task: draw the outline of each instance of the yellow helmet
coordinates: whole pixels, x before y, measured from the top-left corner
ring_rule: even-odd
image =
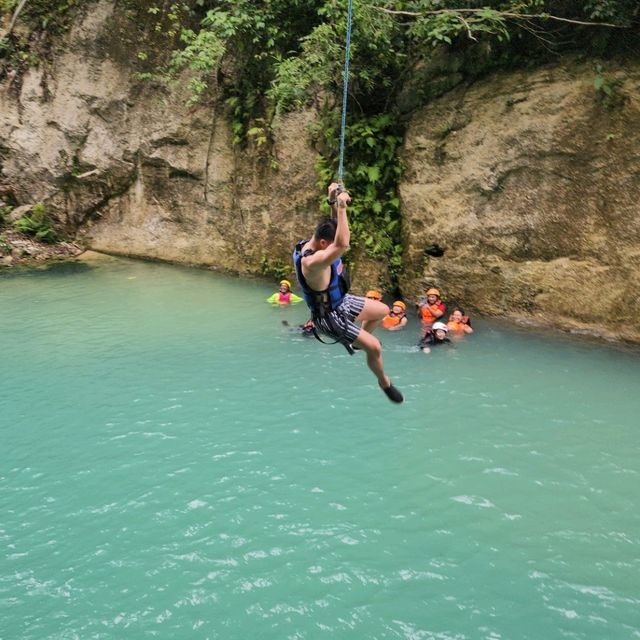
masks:
[[[439,297],[441,295],[439,290],[436,288],[430,288],[426,291],[426,295],[435,295]]]
[[[373,298],[377,300],[381,300],[382,299],[382,295],[376,290],[371,290],[367,291],[366,296],[368,298]]]
[[[285,280],[281,280],[279,284],[282,285],[284,284],[285,285],[290,289],[291,289],[291,284],[288,280],[284,279]]]
[[[395,301],[392,306],[397,306],[403,309],[403,311],[406,311],[406,306],[404,302],[400,301]]]

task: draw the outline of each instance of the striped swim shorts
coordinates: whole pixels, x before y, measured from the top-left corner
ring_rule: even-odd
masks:
[[[317,327],[324,333],[331,337],[351,344],[357,339],[361,330],[360,326],[354,322],[356,317],[360,314],[364,307],[365,303],[365,297],[347,294],[346,295],[339,307],[329,313],[330,320],[326,317],[317,320]]]

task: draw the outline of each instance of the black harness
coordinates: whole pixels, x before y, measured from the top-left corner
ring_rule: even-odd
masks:
[[[308,249],[303,253],[299,253],[306,241],[301,241],[296,245],[295,253],[301,257],[295,262],[297,275],[307,303],[310,309],[314,324],[312,332],[315,338],[321,343],[330,345],[339,343],[343,345],[349,354],[353,355],[355,351],[345,334],[345,330],[335,322],[332,312],[332,292],[337,286],[342,297],[348,292],[350,285],[348,277],[344,274],[338,274],[336,282],[330,281],[329,286],[322,291],[316,291],[310,288],[302,272],[301,262],[303,258],[315,254],[314,250]],[[325,342],[317,331],[317,326],[327,326],[335,338],[333,342]]]
[[[350,355],[354,355],[355,351],[345,334],[344,329],[336,324],[332,315],[326,311],[326,308],[322,305],[316,315],[316,311],[312,310],[312,317],[314,324],[312,331],[315,338],[322,343],[327,345],[331,345],[339,343],[342,344]],[[327,342],[322,339],[316,328],[317,322],[321,327],[324,319],[325,324],[329,326],[332,333],[337,338],[332,342]]]

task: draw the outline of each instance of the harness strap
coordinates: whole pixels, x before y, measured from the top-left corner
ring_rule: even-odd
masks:
[[[355,352],[351,344],[345,336],[345,330],[341,327],[337,325],[331,314],[331,309],[330,286],[320,292],[312,290],[306,285],[308,290],[313,293],[313,307],[311,307],[312,317],[314,324],[312,332],[315,338],[324,345],[342,344],[350,355],[354,355]],[[320,336],[315,325],[325,322],[329,327],[333,335],[338,337],[332,342],[326,342]],[[301,241],[295,246],[300,254],[300,263],[303,258],[314,254],[315,251],[308,249],[301,254],[300,251],[305,241]],[[299,276],[302,275],[301,263]]]
[[[313,318],[314,322],[313,333],[314,337],[320,342],[326,345],[331,345],[339,343],[342,344],[350,355],[354,355],[355,351],[349,341],[344,336],[345,332],[342,328],[336,325],[331,315],[329,314],[325,314],[323,308],[318,312],[313,312]],[[332,342],[325,342],[320,336],[316,328],[316,320],[325,321],[330,327],[333,334],[342,337],[338,337]]]

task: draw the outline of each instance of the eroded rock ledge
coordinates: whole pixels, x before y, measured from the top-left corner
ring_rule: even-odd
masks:
[[[79,244],[68,242],[59,242],[52,244],[39,242],[22,234],[11,231],[6,231],[0,235],[0,267],[30,266],[39,265],[54,260],[64,260],[75,257],[83,253],[84,249]]]

